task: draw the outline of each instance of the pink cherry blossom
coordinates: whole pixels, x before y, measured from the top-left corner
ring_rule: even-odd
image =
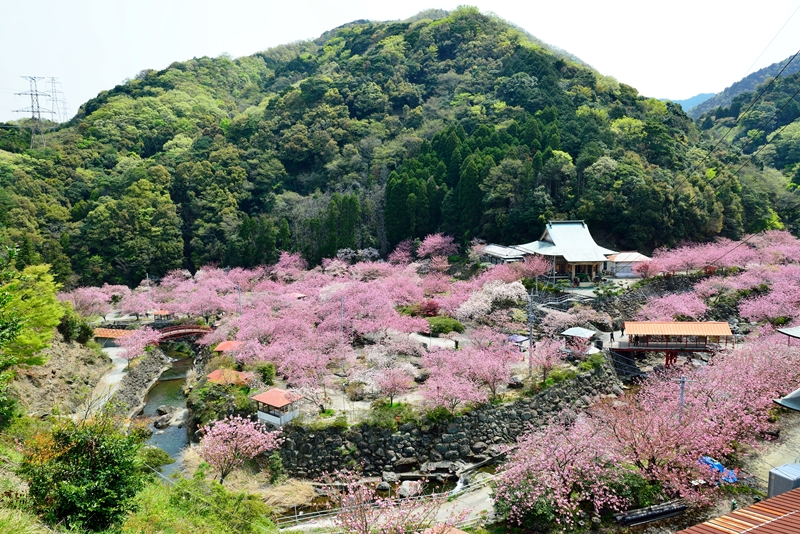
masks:
[[[224,483],[225,477],[236,468],[242,465],[245,461],[276,448],[281,444],[280,430],[269,432],[262,425],[243,418],[237,415],[224,418],[199,429],[201,436],[199,452],[201,457],[220,473],[220,483]]]

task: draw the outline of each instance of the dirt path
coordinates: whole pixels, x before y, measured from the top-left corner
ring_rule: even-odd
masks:
[[[748,449],[748,454],[744,461],[743,470],[753,475],[761,484],[766,492],[768,481],[769,471],[774,468],[789,463],[795,463],[800,457],[800,412],[788,412],[780,415],[780,434],[777,440],[764,443],[756,449]]]
[[[114,394],[124,376],[128,361],[120,356],[123,350],[122,348],[114,347],[107,347],[102,349],[105,354],[108,355],[112,362],[112,368],[104,375],[100,379],[93,389],[91,397],[91,403],[102,406]]]

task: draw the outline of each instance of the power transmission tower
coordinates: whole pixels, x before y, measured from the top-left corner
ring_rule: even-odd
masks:
[[[66,102],[62,88],[62,84],[55,77],[51,77],[47,80],[50,87],[50,96],[49,100],[50,104],[50,109],[52,110],[55,121],[59,123],[65,122],[69,118],[66,106]]]
[[[18,95],[31,96],[31,107],[12,111],[16,113],[31,113],[31,119],[29,125],[31,132],[31,148],[33,148],[38,139],[44,148],[45,142],[44,133],[46,129],[41,117],[42,113],[53,113],[53,111],[40,106],[39,97],[49,97],[49,93],[39,92],[36,81],[44,79],[43,77],[27,76],[21,78],[29,80],[31,90],[24,92],[14,94]]]

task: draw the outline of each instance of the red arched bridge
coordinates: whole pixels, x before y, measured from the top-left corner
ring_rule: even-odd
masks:
[[[213,331],[212,327],[195,325],[178,325],[164,328],[158,329],[161,334],[159,341],[169,341],[187,338],[198,337]],[[133,334],[134,330],[127,330],[116,328],[96,328],[94,331],[94,337],[112,340],[117,340]]]

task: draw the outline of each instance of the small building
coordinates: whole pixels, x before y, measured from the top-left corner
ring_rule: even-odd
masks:
[[[590,233],[585,222],[581,220],[569,220],[565,221],[552,221],[548,222],[540,240],[513,247],[517,250],[526,254],[533,254],[547,257],[552,260],[552,268],[551,277],[558,278],[580,279],[586,281],[592,281],[600,275],[608,256],[616,254],[615,251],[597,245]]]
[[[224,369],[217,369],[206,375],[209,382],[217,384],[243,386],[247,385],[247,379],[248,377],[245,373],[237,371],[233,369]]]
[[[237,350],[244,343],[240,341],[234,341],[230,340],[228,341],[223,341],[213,349],[213,352],[220,352],[218,353],[227,352],[231,352]]]
[[[514,247],[510,247],[494,244],[487,244],[484,248],[481,260],[486,263],[497,264],[519,262],[524,258],[524,253]]]
[[[650,261],[651,258],[634,251],[628,252],[619,252],[608,257],[606,269],[612,273],[616,278],[630,278],[638,276],[634,270],[636,266],[643,262]]]
[[[257,405],[259,420],[277,427],[283,426],[296,417],[299,413],[298,401],[303,397],[279,388],[274,388],[254,396],[250,397]]]
[[[756,503],[752,505],[729,513],[681,531],[676,534],[795,534],[800,532],[800,488],[792,490]]]

